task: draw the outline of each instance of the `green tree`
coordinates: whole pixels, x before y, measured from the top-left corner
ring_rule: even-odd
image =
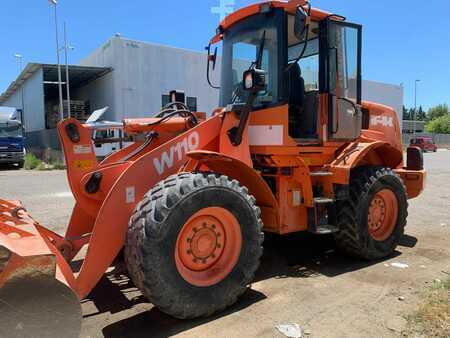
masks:
[[[447,104],[440,104],[436,106],[431,108],[428,110],[427,119],[429,121],[431,121],[435,119],[440,117],[449,115],[450,113],[449,108]]]
[[[426,125],[426,131],[432,133],[446,134],[450,134],[450,114],[447,114],[447,115],[435,118]]]
[[[421,105],[417,111],[416,118],[417,121],[425,121],[426,119],[426,112],[424,111],[422,106]]]
[[[410,116],[409,111],[403,104],[403,120],[410,120]]]
[[[416,113],[414,108],[407,109],[405,106],[403,114],[404,117],[404,120],[408,120],[425,121],[426,118],[426,114],[423,109],[421,105],[417,110]]]

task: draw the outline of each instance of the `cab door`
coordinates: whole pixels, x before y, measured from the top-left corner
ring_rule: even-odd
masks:
[[[326,55],[326,63],[327,83],[329,99],[329,112],[328,135],[329,139],[339,141],[353,140],[359,137],[362,129],[362,116],[360,108],[361,102],[361,55],[362,33],[362,26],[344,22],[336,21],[329,19],[326,24],[327,25],[326,44],[327,48]]]

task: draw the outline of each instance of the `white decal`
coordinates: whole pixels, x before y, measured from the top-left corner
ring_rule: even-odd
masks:
[[[371,126],[375,126],[381,125],[385,127],[394,127],[394,122],[393,117],[385,116],[372,116],[370,120],[370,122]]]
[[[301,205],[301,192],[299,191],[293,191],[293,206],[297,206]]]
[[[90,154],[92,153],[92,149],[90,145],[74,145],[73,148],[73,152],[78,155],[83,154]]]
[[[175,145],[170,147],[170,151],[165,151],[161,154],[161,158],[154,158],[153,161],[155,167],[159,175],[162,175],[166,169],[171,169],[174,165],[174,164],[184,160],[187,153],[196,149],[197,149],[200,143],[200,138],[198,132],[194,132]],[[178,162],[173,162],[176,160]]]
[[[249,144],[252,146],[272,146],[283,145],[283,125],[254,125],[249,127],[248,133],[249,137]]]
[[[129,204],[134,203],[135,201],[135,187],[133,186],[131,187],[127,187],[126,190],[126,203]]]

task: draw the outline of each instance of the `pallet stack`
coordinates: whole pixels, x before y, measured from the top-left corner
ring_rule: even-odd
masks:
[[[85,101],[75,100],[70,100],[70,116],[82,122],[86,122],[90,114],[89,103]],[[59,111],[59,104],[54,101],[47,103],[46,108],[46,128],[51,129],[56,128],[57,124],[60,120]],[[64,99],[63,104],[63,110],[64,118],[69,117],[68,105],[68,101]]]
[[[89,110],[87,106],[87,103],[84,101],[71,100],[70,103],[70,107],[71,117],[76,119],[82,122],[85,122],[88,118],[90,114],[89,115]],[[64,116],[68,118],[68,103],[67,101],[63,101],[64,112]]]

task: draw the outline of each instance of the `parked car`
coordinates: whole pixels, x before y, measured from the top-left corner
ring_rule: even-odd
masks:
[[[437,145],[436,145],[431,137],[422,136],[420,137],[416,137],[412,139],[411,140],[410,145],[413,146],[421,148],[424,152],[430,151],[435,152],[437,151]]]

